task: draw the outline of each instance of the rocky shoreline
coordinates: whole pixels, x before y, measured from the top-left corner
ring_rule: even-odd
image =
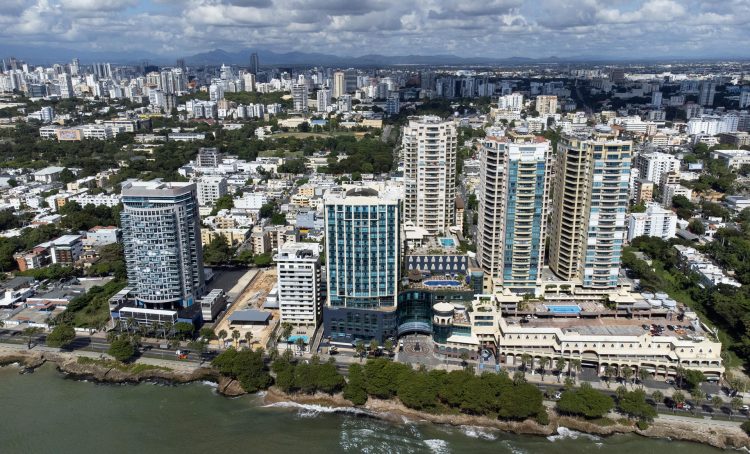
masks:
[[[364,406],[356,407],[340,395],[330,395],[319,393],[314,395],[298,394],[287,394],[272,386],[265,394],[264,400],[268,404],[291,402],[302,405],[317,405],[339,409],[343,412],[350,412],[356,408],[360,409],[364,415],[396,423],[402,423],[404,419],[456,426],[474,426],[494,429],[520,435],[550,436],[557,434],[560,427],[598,436],[632,433],[651,438],[665,438],[700,443],[723,449],[739,449],[750,450],[750,439],[739,427],[703,424],[701,420],[691,421],[657,420],[644,431],[632,425],[616,424],[604,426],[580,419],[557,415],[553,410],[549,409],[550,423],[546,426],[530,420],[520,422],[496,420],[487,417],[462,414],[436,414],[409,409],[396,400],[382,400],[370,398]],[[58,370],[70,378],[112,384],[126,383],[157,382],[169,384],[182,384],[200,381],[217,382],[217,392],[230,398],[246,394],[237,381],[221,375],[213,368],[201,368],[188,372],[154,368],[132,372],[104,366],[96,361],[82,363],[73,355],[44,352],[17,352],[0,355],[0,366],[19,364],[25,371],[32,371],[46,363],[53,363]]]

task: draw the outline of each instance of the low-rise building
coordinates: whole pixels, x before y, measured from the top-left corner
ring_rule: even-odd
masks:
[[[667,240],[676,236],[677,216],[673,211],[664,209],[658,203],[650,203],[647,207],[646,211],[642,213],[630,213],[628,220],[628,242],[639,236],[652,236]]]

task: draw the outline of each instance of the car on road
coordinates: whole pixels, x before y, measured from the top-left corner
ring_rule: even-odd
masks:
[[[748,405],[742,405],[740,408],[741,411],[746,412],[750,411],[750,406]]]
[[[672,379],[666,379],[665,382],[666,384],[671,385],[675,385],[675,381]]]

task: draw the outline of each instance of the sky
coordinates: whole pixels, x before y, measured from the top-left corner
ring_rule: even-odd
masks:
[[[319,52],[342,56],[356,56],[368,54],[399,55],[451,54],[468,57],[601,57],[631,59],[669,57],[750,57],[750,0],[365,0],[0,0],[0,55],[4,46],[46,46],[107,52],[142,51],[165,56],[185,56],[218,48],[233,51],[250,48],[282,52]]]

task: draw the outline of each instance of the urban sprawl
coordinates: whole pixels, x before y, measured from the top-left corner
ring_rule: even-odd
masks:
[[[105,343],[147,344],[191,362],[230,348],[263,348],[356,363],[362,355],[381,356],[430,369],[472,366],[478,372],[520,371],[574,373],[598,383],[601,377],[667,384],[686,378],[738,392],[746,385],[732,370],[750,359],[750,262],[750,64],[731,62],[651,64],[524,64],[502,67],[399,66],[378,68],[268,67],[253,53],[245,65],[122,65],[73,61],[45,66],[12,58],[3,60],[0,76],[0,266],[5,277],[0,308],[4,342],[20,337],[65,338],[61,326]]]

